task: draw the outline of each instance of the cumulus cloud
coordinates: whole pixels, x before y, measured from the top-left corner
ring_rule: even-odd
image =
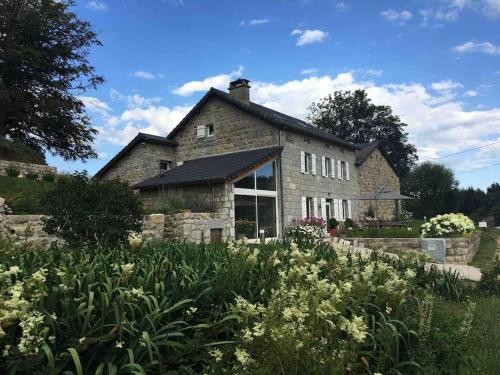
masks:
[[[500,55],[500,46],[497,46],[489,42],[485,42],[477,41],[472,40],[464,43],[464,44],[456,46],[452,48],[453,51],[460,54],[473,53],[480,53],[492,55]]]
[[[296,43],[297,46],[303,46],[309,44],[321,43],[329,36],[328,32],[316,29],[312,30],[303,30],[295,29],[289,34],[293,36],[298,36]]]
[[[89,2],[88,0],[86,7],[94,11],[106,11],[108,8],[106,4],[102,1],[98,0],[90,0]]]
[[[191,81],[184,84],[179,87],[175,88],[172,92],[177,95],[184,96],[189,96],[197,92],[201,92],[206,91],[212,87],[225,90],[227,88],[230,81],[234,80],[240,77],[244,70],[244,66],[240,66],[237,70],[226,74],[220,74],[215,76],[211,76],[204,79],[200,81]]]
[[[428,7],[420,11],[424,25],[428,23],[428,21],[433,20],[445,22],[453,22],[457,21],[462,13],[466,10],[470,10],[492,19],[497,19],[500,15],[500,0],[441,0],[430,4]]]
[[[411,12],[406,10],[399,11],[399,12],[392,9],[388,9],[386,10],[381,12],[380,15],[385,19],[392,22],[402,25],[409,21],[413,16]]]
[[[473,90],[469,90],[464,93],[465,98],[466,97],[476,97],[478,95],[477,91]]]
[[[240,23],[241,26],[259,26],[270,22],[270,19],[266,18],[262,18],[260,19],[254,19],[246,21],[247,20],[242,20]]]
[[[107,103],[99,99],[99,98],[87,96],[80,96],[79,98],[84,104],[86,108],[89,112],[97,113],[103,115],[107,115],[111,110],[111,109]]]
[[[164,75],[158,73],[154,73],[146,71],[137,71],[133,73],[133,75],[134,77],[148,80],[151,80],[159,78],[164,78]]]
[[[318,68],[306,68],[308,69],[303,69],[301,72],[301,74],[306,75],[310,75],[317,74],[319,70]]]
[[[463,88],[463,86],[461,83],[452,81],[452,80],[447,79],[449,80],[444,80],[437,82],[432,82],[431,85],[432,88],[437,91],[447,91],[454,90],[459,88]]]

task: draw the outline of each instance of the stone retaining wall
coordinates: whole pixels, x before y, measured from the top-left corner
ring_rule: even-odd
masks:
[[[23,174],[30,172],[31,173],[37,173],[40,177],[47,173],[56,174],[58,168],[45,165],[39,164],[26,163],[14,161],[0,160],[0,176],[7,176],[6,169],[12,167],[19,169],[20,173]]]
[[[15,236],[18,240],[22,241],[35,242],[43,246],[47,246],[57,240],[57,237],[48,235],[43,229],[45,215],[4,215],[0,214],[0,230]]]
[[[464,264],[471,262],[479,247],[481,235],[481,232],[476,232],[470,237],[448,238],[444,238],[446,249],[445,263]],[[345,240],[349,240],[355,247],[363,247],[373,249],[384,247],[390,252],[398,253],[402,250],[408,250],[421,251],[422,247],[422,238],[349,238]]]

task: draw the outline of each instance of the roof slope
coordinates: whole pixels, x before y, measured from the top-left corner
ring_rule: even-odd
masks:
[[[379,142],[377,141],[373,141],[375,142],[357,144],[355,145],[359,148],[357,149],[355,154],[356,158],[356,163],[355,161],[356,166],[358,166],[362,164],[375,149],[379,146]]]
[[[274,125],[279,127],[304,134],[308,136],[319,138],[336,144],[340,146],[352,149],[356,149],[356,146],[338,137],[325,132],[306,122],[252,102],[248,102],[237,99],[222,91],[212,87],[205,95],[175,128],[171,132],[167,137],[171,140],[183,127],[200,109],[210,98],[217,97],[237,107],[263,119],[268,121]]]
[[[158,175],[143,181],[133,186],[133,188],[143,190],[152,188],[163,185],[183,185],[198,184],[202,182],[213,183],[220,183],[232,178],[236,177],[262,163],[281,153],[284,147],[271,147],[207,157],[185,161],[183,164],[172,169],[167,172],[162,176]]]
[[[145,143],[164,145],[170,147],[175,147],[177,144],[177,142],[171,140],[166,137],[158,136],[139,132],[132,140],[100,169],[95,175],[95,177],[102,177],[111,167],[131,150],[140,142],[147,142]]]

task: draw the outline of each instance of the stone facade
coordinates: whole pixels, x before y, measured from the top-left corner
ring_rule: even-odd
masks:
[[[160,168],[160,160],[174,161],[174,148],[166,145],[161,145],[144,142],[138,144],[130,150],[130,152],[115,163],[105,174],[105,178],[117,178],[132,185],[159,174]]]
[[[370,195],[374,194],[378,186],[385,186],[388,191],[400,194],[400,181],[398,177],[378,148],[376,148],[361,165],[357,168],[359,176],[359,189],[360,195]],[[378,201],[378,210],[379,218],[383,220],[394,220],[395,216],[395,201]],[[360,201],[360,218],[364,217],[370,206],[375,210],[375,201]]]
[[[58,240],[55,236],[51,236],[44,232],[43,228],[44,224],[44,218],[47,216],[41,215],[4,215],[0,214],[0,231],[12,235],[17,239],[21,241],[35,242],[42,246],[47,246]]]
[[[26,163],[14,161],[0,160],[0,176],[7,176],[6,169],[12,167],[17,168],[21,174],[30,173],[37,173],[41,178],[45,174],[56,174],[58,168],[45,165],[39,164]]]
[[[478,249],[479,249],[481,234],[480,232],[475,232],[472,236],[453,238],[445,238],[446,250],[445,263],[460,264],[467,264],[471,262]],[[350,238],[345,240],[349,240],[355,247],[364,247],[372,249],[376,249],[382,247],[391,252],[396,253],[407,250],[414,251],[421,251],[422,247],[422,238]]]

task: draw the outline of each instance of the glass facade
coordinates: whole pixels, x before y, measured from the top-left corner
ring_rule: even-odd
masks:
[[[237,240],[245,237],[249,239],[254,239],[258,238],[259,231],[264,229],[264,234],[266,238],[277,237],[277,212],[276,181],[275,162],[273,161],[244,177],[234,184],[235,188],[234,203],[235,201],[235,232]]]

